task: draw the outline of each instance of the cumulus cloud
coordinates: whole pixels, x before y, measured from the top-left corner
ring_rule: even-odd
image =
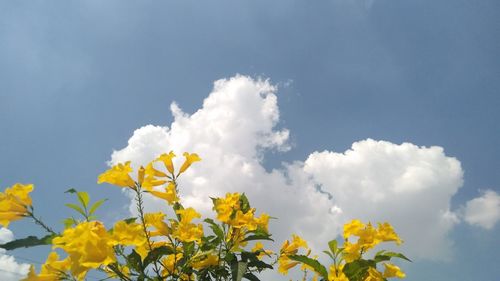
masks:
[[[394,224],[406,242],[403,250],[414,258],[441,259],[449,256],[451,243],[446,235],[458,220],[450,208],[450,199],[462,184],[462,171],[459,161],[446,155],[441,147],[420,147],[409,143],[395,144],[384,141],[366,140],[355,142],[349,150],[341,153],[330,151],[314,152],[306,160],[287,163],[271,171],[266,171],[262,164],[266,152],[270,150],[287,151],[290,147],[288,143],[289,130],[279,128],[279,111],[276,94],[277,89],[268,81],[238,75],[232,78],[215,81],[213,89],[199,110],[192,114],[184,113],[175,102],[170,106],[175,120],[168,126],[158,126],[148,125],[136,130],[125,148],[112,153],[110,164],[132,160],[136,168],[150,161],[158,155],[171,150],[197,152],[204,160],[192,167],[179,181],[183,204],[197,208],[205,214],[211,214],[211,202],[208,196],[222,196],[227,192],[245,192],[258,211],[268,213],[279,219],[271,222],[270,228],[278,244],[293,233],[298,233],[308,240],[315,249],[322,250],[326,242],[336,237],[346,221],[355,218],[374,221],[389,221]],[[164,203],[148,196],[146,205],[149,211],[164,208]],[[136,208],[131,204],[131,212]],[[183,160],[179,157],[177,165]]]
[[[495,225],[500,219],[500,196],[495,191],[491,190],[487,190],[482,193],[482,195],[467,202],[465,206],[464,217],[466,222],[472,225],[476,225],[482,227],[486,229],[492,229]]]
[[[5,249],[0,249],[0,280],[9,281],[14,281],[19,280],[25,277],[29,270],[29,264],[19,263],[13,258],[15,257],[5,254]],[[12,241],[14,237],[13,233],[9,230],[5,228],[0,228],[0,245]]]

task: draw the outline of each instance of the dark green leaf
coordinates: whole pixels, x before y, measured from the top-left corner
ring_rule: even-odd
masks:
[[[167,246],[161,246],[157,248],[155,248],[149,252],[145,259],[143,263],[144,267],[147,267],[148,265],[157,261],[163,256],[173,254],[173,252],[174,252],[172,248]]]
[[[391,252],[384,252],[383,254],[384,256],[395,257],[406,260],[410,262],[412,262],[412,261],[402,254],[401,253]]]
[[[297,261],[310,266],[314,269],[315,272],[325,279],[328,279],[328,274],[326,268],[316,260],[308,257],[304,255],[290,255],[289,258],[293,260]]]
[[[240,208],[243,213],[247,213],[250,209],[250,205],[248,199],[244,193],[240,196]]]
[[[232,278],[233,281],[241,281],[247,269],[247,264],[248,263],[239,261],[240,262],[235,262],[231,264]]]
[[[245,273],[243,277],[248,280],[253,281],[259,281],[261,280],[252,273],[248,272],[249,273]]]
[[[51,244],[52,240],[57,235],[48,235],[41,238],[39,238],[35,236],[29,236],[25,238],[19,239],[14,240],[4,244],[1,244],[0,247],[1,248],[8,250],[13,250],[15,249],[24,247],[25,248],[42,245],[47,245]]]
[[[376,267],[376,265],[374,261],[360,259],[349,263],[345,264],[343,271],[349,279],[350,280],[356,280],[364,276],[366,273],[369,267]]]
[[[253,234],[255,235],[250,235],[241,241],[243,241],[243,242],[255,240],[266,240],[273,241],[275,240],[271,239],[269,234]]]
[[[210,225],[210,227],[214,233],[218,238],[223,239],[224,237],[223,231],[220,227],[220,226],[215,223],[212,219],[205,219],[204,221]]]
[[[129,267],[129,268],[133,269],[138,272],[143,272],[144,268],[142,262],[141,256],[134,250],[132,250],[132,252],[127,256],[126,261],[127,259],[127,264]]]
[[[73,189],[75,188],[71,188],[67,190],[63,193],[77,193],[77,190]]]

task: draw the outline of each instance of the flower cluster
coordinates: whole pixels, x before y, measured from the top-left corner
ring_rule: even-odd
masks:
[[[393,277],[404,278],[405,274],[401,271],[399,267],[387,261],[394,257],[410,261],[405,256],[399,253],[380,251],[371,259],[366,259],[362,256],[381,242],[395,242],[398,246],[402,241],[389,223],[379,223],[376,229],[369,223],[365,224],[359,220],[354,220],[345,224],[343,233],[344,241],[343,247],[338,247],[336,239],[329,242],[329,251],[324,251],[333,261],[327,272],[325,265],[318,263],[317,257],[309,258],[310,251],[305,240],[294,234],[291,241],[286,241],[282,246],[278,260],[280,273],[287,274],[288,270],[302,263],[302,269],[305,274],[309,271],[313,272],[314,276],[312,280],[317,280],[319,279],[331,281],[383,281]],[[382,263],[384,268],[383,272],[377,270],[377,263]],[[308,252],[304,255],[300,255],[298,250],[302,249]]]
[[[280,273],[287,274],[289,270],[300,264],[303,272],[313,272],[313,280],[334,281],[364,281],[385,280],[392,277],[404,278],[404,274],[396,265],[386,262],[395,257],[406,259],[402,254],[381,251],[371,260],[364,259],[363,254],[382,242],[402,242],[389,223],[380,223],[377,227],[354,220],[344,226],[344,247],[338,247],[335,240],[329,243],[330,249],[327,253],[334,260],[328,270],[317,261],[317,256],[311,257],[307,242],[297,235],[284,242],[279,254],[265,248],[262,242],[272,241],[268,226],[271,217],[265,213],[256,216],[256,209],[252,208],[245,194],[229,193],[220,198],[212,198],[215,219],[204,218],[194,208],[183,206],[176,180],[194,163],[202,159],[195,153],[184,153],[185,160],[177,171],[173,165],[174,152],[161,155],[146,165],[134,171],[130,162],[117,164],[98,176],[98,183],[106,183],[125,188],[134,193],[137,206],[137,217],[117,221],[108,229],[95,215],[95,211],[107,200],[99,200],[91,204],[89,193],[71,189],[66,192],[75,194],[79,204],[69,203],[65,205],[81,215],[81,220],[71,217],[64,220],[65,229],[58,233],[36,218],[29,193],[33,190],[33,185],[16,184],[0,194],[0,224],[6,227],[13,221],[26,217],[31,218],[49,234],[40,238],[30,237],[13,241],[0,246],[6,249],[44,245],[52,245],[52,250],[38,272],[33,265],[24,281],[85,280],[91,270],[103,272],[108,278],[126,281],[139,280],[173,280],[188,281],[229,280],[240,281],[244,278],[248,280],[259,280],[258,274],[277,265]],[[163,212],[145,213],[143,197],[147,194],[162,199],[172,211],[170,216]],[[377,271],[378,262],[383,262],[384,271]]]

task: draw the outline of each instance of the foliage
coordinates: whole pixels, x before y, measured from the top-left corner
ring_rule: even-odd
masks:
[[[338,247],[335,239],[329,243],[329,251],[324,251],[334,262],[327,268],[318,261],[316,257],[311,257],[306,241],[294,234],[290,241],[285,241],[279,254],[265,249],[261,241],[273,241],[268,230],[270,215],[263,213],[258,216],[245,194],[229,193],[223,198],[211,198],[216,219],[206,218],[202,220],[201,216],[194,208],[182,206],[179,196],[178,178],[194,163],[201,160],[197,154],[184,153],[185,161],[177,172],[173,164],[174,152],[161,155],[144,167],[138,169],[135,179],[131,176],[132,170],[130,162],[118,164],[98,176],[98,183],[106,183],[129,189],[135,194],[138,216],[118,221],[109,229],[96,217],[95,212],[106,200],[92,202],[88,193],[71,188],[65,192],[76,196],[76,202],[64,204],[76,212],[76,217],[72,216],[63,220],[64,230],[57,232],[36,217],[29,194],[33,189],[33,185],[16,184],[0,193],[0,225],[7,227],[10,222],[29,217],[49,234],[43,237],[30,236],[0,245],[5,250],[42,245],[52,245],[52,250],[37,274],[33,265],[25,280],[85,280],[89,271],[96,270],[107,273],[108,279],[157,281],[162,280],[259,280],[259,273],[265,270],[272,270],[277,263],[279,272],[285,274],[293,267],[301,263],[305,281],[308,272],[312,272],[314,280],[385,280],[392,277],[405,277],[397,266],[386,262],[393,258],[409,259],[398,253],[380,251],[371,259],[365,259],[362,255],[382,241],[402,242],[388,223],[379,224],[378,229],[355,220],[344,226],[344,247]],[[145,193],[163,199],[176,216],[169,217],[163,212],[145,213],[143,197]],[[380,262],[386,267],[383,273],[376,269]],[[357,241],[350,241],[351,236],[357,237]],[[299,250],[308,251],[304,255]]]

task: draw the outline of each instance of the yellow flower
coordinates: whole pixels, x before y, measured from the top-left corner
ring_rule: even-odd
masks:
[[[368,272],[367,270],[367,275],[363,281],[383,281],[384,279],[383,275],[378,271],[374,268],[373,267],[369,267]]]
[[[41,267],[40,274],[36,274],[33,266],[32,265],[28,274],[27,278],[23,279],[23,281],[45,281],[60,280],[70,268],[71,264],[69,257],[63,260],[59,260],[59,255],[55,252],[51,252],[48,257],[45,263]]]
[[[231,245],[230,251],[234,252],[238,252],[242,251],[242,248],[246,246],[248,242],[247,241],[243,241],[245,238],[246,231],[242,228],[238,228],[230,227],[226,238],[226,242]]]
[[[343,265],[341,265],[337,268],[334,264],[332,264],[329,269],[328,277],[328,281],[349,281],[349,280],[345,274],[343,272]]]
[[[293,234],[292,237],[292,243],[287,240],[283,243],[280,252],[280,256],[278,259],[278,265],[279,263],[278,271],[285,275],[289,272],[287,271],[300,263],[299,262],[293,261],[287,255],[293,255],[297,254],[298,250],[301,248],[308,249],[307,242],[297,235]]]
[[[153,195],[157,197],[165,200],[171,205],[179,201],[179,199],[177,195],[176,188],[175,184],[173,182],[169,182],[169,183],[165,189],[165,192],[155,191],[157,190],[149,190],[148,192]]]
[[[200,214],[194,209],[190,207],[190,208],[178,210],[177,209],[176,213],[181,216],[181,223],[190,223],[193,219],[197,218],[201,218],[201,214]]]
[[[260,217],[255,219],[255,223],[259,226],[264,230],[267,232],[268,232],[268,225],[270,217],[268,214],[264,213],[262,213]]]
[[[148,249],[148,244],[144,232],[142,225],[134,222],[128,223],[124,221],[118,221],[114,226],[112,230],[110,240],[110,244],[114,246],[118,245],[129,246],[134,246],[137,253],[143,258],[147,257]]]
[[[191,153],[186,152],[183,154],[185,158],[186,158],[184,163],[182,165],[178,174],[180,174],[182,173],[190,167],[192,163],[199,161],[201,161],[201,158],[195,153],[189,154]]]
[[[18,183],[9,188],[6,188],[4,193],[0,192],[0,224],[7,228],[11,221],[18,220],[27,215],[27,207],[32,205],[32,201],[30,197],[29,198],[29,194],[33,189],[33,185],[29,184],[25,185]]]
[[[164,222],[165,214],[161,212],[156,212],[158,213],[146,213],[145,216],[145,221],[147,226],[152,226],[157,229],[156,230],[155,232],[151,232],[151,236],[168,236],[171,232],[171,231],[168,225]]]
[[[256,230],[257,228],[257,224],[254,218],[254,214],[255,210],[253,208],[244,213],[240,210],[236,211],[235,218],[229,222],[229,224],[236,228],[246,228],[246,230],[251,231]]]
[[[62,235],[53,239],[53,248],[60,248],[67,252],[72,261],[71,266],[71,273],[79,278],[84,278],[88,270],[97,268],[108,265],[116,261],[116,259],[113,248],[113,240],[111,236],[106,230],[103,224],[97,221],[90,222],[83,222],[72,228],[65,229]]]
[[[174,173],[174,169],[172,159],[177,156],[171,151],[167,154],[163,154],[159,156],[156,160],[156,161],[160,161],[163,162],[167,170],[173,175]]]
[[[99,185],[104,182],[122,187],[128,187],[135,188],[135,184],[134,180],[130,177],[129,173],[132,172],[132,168],[130,166],[130,160],[124,164],[119,163],[100,175],[99,174],[98,181]]]
[[[219,263],[219,259],[217,255],[210,253],[205,255],[204,256],[202,259],[193,258],[193,260],[196,260],[192,263],[192,267],[196,270],[199,270],[205,268],[207,268],[211,266],[217,266]]]
[[[158,180],[157,177],[164,177],[168,176],[164,173],[154,168],[153,163],[155,162],[151,162],[146,166],[145,171],[145,177],[141,186],[145,188],[146,190],[151,191],[154,186],[158,186],[163,184],[166,183],[166,180]]]
[[[200,243],[203,235],[203,228],[201,224],[195,224],[190,222],[195,218],[199,218],[202,216],[192,208],[186,208],[188,209],[177,210],[176,212],[181,218],[179,223],[175,222],[172,226],[173,230],[172,236],[177,239],[183,242],[189,242],[196,241]]]
[[[405,273],[401,271],[401,270],[398,266],[388,263],[384,263],[385,269],[383,276],[385,278],[397,277],[398,278],[405,278]]]
[[[240,194],[238,193],[227,193],[225,198],[218,198],[216,199],[214,204],[214,208],[217,213],[217,219],[222,222],[227,223],[229,223],[231,216],[233,213],[233,211],[238,210],[240,207]]]
[[[376,230],[371,224],[372,223],[368,223],[365,228],[361,229],[359,232],[359,238],[357,242],[363,250],[365,252],[374,247],[382,241],[378,238],[378,234]]]
[[[262,259],[266,254],[272,254],[272,251],[266,250],[264,248],[263,244],[261,242],[257,242],[253,248],[250,250],[255,253],[258,252],[259,252],[257,256],[258,259]]]
[[[351,235],[358,236],[359,236],[360,232],[365,226],[360,220],[352,220],[351,222],[344,224],[344,232],[343,230],[344,239],[348,239]]]
[[[162,264],[165,266],[162,272],[163,275],[167,275],[168,276],[173,275],[178,273],[176,267],[177,267],[177,263],[182,259],[183,255],[182,253],[176,253],[178,254],[173,254],[169,255],[162,259]]]
[[[379,239],[386,242],[388,241],[392,241],[396,242],[397,245],[401,245],[402,241],[399,237],[394,230],[394,229],[389,223],[385,222],[386,223],[380,223],[378,224],[377,235],[378,239]]]
[[[347,262],[351,262],[361,257],[361,249],[360,244],[356,243],[351,243],[347,241],[344,244],[344,251],[342,252],[343,256],[343,257],[346,261]]]

